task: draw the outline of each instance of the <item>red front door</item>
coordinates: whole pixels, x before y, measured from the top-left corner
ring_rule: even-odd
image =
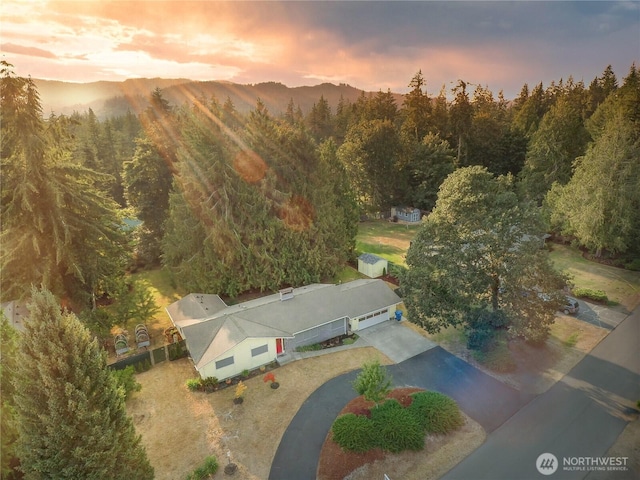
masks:
[[[276,352],[278,355],[282,353],[283,351],[283,341],[281,338],[277,338],[276,341]]]

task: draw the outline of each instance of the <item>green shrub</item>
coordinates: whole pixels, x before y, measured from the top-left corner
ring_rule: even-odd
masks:
[[[302,346],[296,347],[295,351],[297,352],[301,352],[314,351],[322,350],[322,346],[318,343],[315,344]]]
[[[373,423],[377,441],[377,446],[384,450],[394,453],[396,453],[406,450],[421,450],[424,446],[424,438],[425,434],[424,430],[417,419],[409,410],[404,408],[395,400],[390,400],[378,407],[371,410],[371,422]]]
[[[207,377],[201,380],[201,382],[202,386],[207,387],[215,387],[219,384],[219,380],[215,377]]]
[[[202,390],[203,386],[203,381],[199,378],[193,378],[187,380],[186,383],[187,388],[191,391],[198,391]]]
[[[588,299],[598,302],[603,303],[608,303],[608,297],[606,293],[602,290],[598,290],[586,288],[574,288],[573,291],[573,295],[579,298]]]
[[[134,367],[130,365],[125,368],[121,370],[112,370],[112,373],[116,381],[118,388],[122,388],[126,399],[128,399],[133,392],[141,391],[142,385],[136,381],[135,376]]]
[[[575,332],[567,338],[564,342],[565,345],[569,347],[573,347],[577,344],[578,338],[578,332]]]
[[[358,335],[354,334],[352,335],[354,336],[350,337],[344,338],[342,342],[343,345],[350,345],[352,344],[359,338]]]
[[[624,267],[629,270],[636,271],[640,271],[640,258],[636,258],[630,262],[624,264]]]
[[[374,430],[374,424],[367,417],[354,415],[350,412],[337,418],[332,427],[333,439],[343,450],[362,453],[370,450],[376,446],[376,433]]]
[[[455,401],[449,397],[441,393],[432,391],[411,393],[412,402],[407,409],[412,414],[424,431],[431,433],[447,433],[456,429],[464,424],[464,419]]]
[[[377,404],[382,402],[391,390],[391,379],[387,374],[386,368],[380,365],[379,360],[375,360],[364,364],[362,370],[353,382],[353,386],[357,393],[364,396],[366,400],[371,401]]]
[[[216,473],[218,469],[218,464],[217,460],[214,456],[210,456],[205,459],[202,465],[197,468],[190,474],[186,478],[186,480],[202,480]]]
[[[248,369],[244,369],[241,373],[241,376],[245,378],[248,378],[250,373]]]

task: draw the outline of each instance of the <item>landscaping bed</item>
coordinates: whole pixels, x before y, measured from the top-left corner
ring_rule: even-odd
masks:
[[[383,478],[385,473],[393,478],[435,478],[445,472],[481,444],[485,437],[483,429],[468,417],[462,414],[464,425],[456,431],[443,435],[428,434],[425,438],[425,448],[417,451],[406,451],[392,454],[377,447],[363,453],[345,451],[334,441],[332,430],[328,435],[321,452],[317,475],[318,480]],[[339,414],[344,415],[349,413],[367,417],[374,404],[360,395],[347,404]],[[394,388],[388,395],[386,399],[394,399],[404,408],[410,407],[412,400],[411,395],[425,390],[413,387]]]

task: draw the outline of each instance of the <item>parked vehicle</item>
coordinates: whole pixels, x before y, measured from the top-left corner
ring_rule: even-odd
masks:
[[[577,314],[579,310],[579,304],[577,300],[575,298],[567,296],[566,299],[567,300],[565,305],[563,308],[563,313],[567,315],[570,314]]]

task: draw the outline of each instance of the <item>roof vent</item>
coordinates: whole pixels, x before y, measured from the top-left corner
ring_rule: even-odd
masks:
[[[292,286],[288,288],[282,289],[279,291],[280,295],[280,301],[283,301],[288,300],[293,298],[294,296]]]

